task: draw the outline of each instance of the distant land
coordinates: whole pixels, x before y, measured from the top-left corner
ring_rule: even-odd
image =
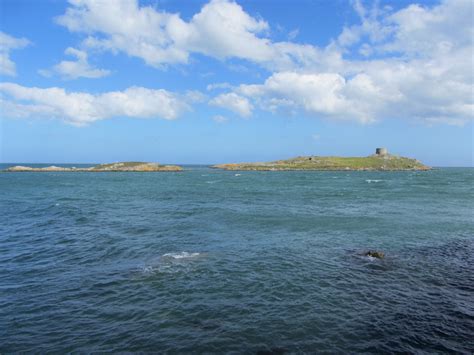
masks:
[[[25,166],[15,166],[5,169],[6,172],[167,172],[180,171],[183,169],[179,166],[171,165],[161,165],[157,163],[139,162],[116,162],[118,163],[101,164],[88,168],[62,167],[52,166],[41,168],[36,168]]]
[[[258,163],[239,163],[214,165],[213,168],[228,170],[244,170],[267,171],[313,170],[336,170],[359,171],[374,171],[378,170],[383,171],[423,170],[429,170],[432,168],[422,164],[419,160],[389,154],[385,148],[377,148],[375,154],[365,157],[309,156],[303,156],[289,159]]]

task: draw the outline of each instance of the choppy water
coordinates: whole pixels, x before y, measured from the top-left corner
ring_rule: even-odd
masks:
[[[231,172],[212,170],[204,167],[191,167],[180,173],[0,173],[0,353],[28,351],[85,352],[100,351],[281,353],[330,352],[452,352],[470,353],[474,351],[474,270],[473,169],[440,169],[428,172]],[[384,260],[371,259],[360,255],[368,249],[378,249],[387,253]]]

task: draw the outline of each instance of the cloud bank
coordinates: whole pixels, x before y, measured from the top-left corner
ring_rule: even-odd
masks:
[[[428,123],[443,123],[461,125],[474,118],[474,93],[473,46],[474,30],[472,19],[472,3],[467,0],[447,0],[432,8],[413,5],[393,13],[374,8],[369,13],[358,0],[354,7],[361,17],[361,24],[344,29],[339,37],[318,53],[327,53],[341,59],[327,66],[323,65],[325,61],[320,61],[317,67],[300,65],[297,69],[273,72],[263,83],[239,86],[232,91],[249,99],[254,107],[274,112],[282,111],[297,114],[302,112],[309,115],[334,119],[353,120],[363,123],[369,123],[388,118],[416,120]]]
[[[160,68],[168,64],[188,64],[191,53],[200,53],[217,59],[238,58],[251,61],[272,69],[280,69],[304,65],[313,65],[317,62],[336,59],[326,50],[321,51],[316,47],[308,45],[301,45],[290,42],[273,42],[266,36],[270,28],[267,22],[262,19],[255,18],[245,12],[241,6],[235,2],[227,0],[212,0],[187,22],[178,15],[157,10],[149,6],[140,6],[136,0],[109,1],[79,0],[70,0],[70,5],[65,14],[56,18],[56,22],[74,32],[82,33],[87,36],[82,43],[83,47],[105,50],[115,53],[121,52],[143,59],[148,65]]]
[[[82,92],[68,92],[64,89],[55,87],[49,88],[30,88],[11,83],[0,83],[0,93],[1,105],[7,115],[11,117],[37,117],[58,118],[74,125],[81,126],[89,124],[95,121],[116,117],[145,118],[159,118],[169,120],[175,119],[185,111],[189,109],[186,99],[186,95],[182,96],[162,89],[156,90],[139,87],[131,87],[122,91],[113,91],[95,95]]]
[[[212,0],[187,21],[178,14],[158,10],[150,6],[140,6],[137,0],[69,0],[69,6],[64,14],[56,18],[57,23],[82,36],[81,49],[68,48],[66,54],[75,56],[77,61],[64,61],[53,67],[52,72],[67,78],[87,77],[96,78],[109,74],[106,70],[94,68],[88,63],[87,50],[94,50],[125,54],[142,59],[146,64],[160,69],[175,64],[185,65],[195,53],[223,61],[234,58],[257,64],[267,78],[260,82],[235,85],[224,83],[207,85],[208,91],[219,90],[208,102],[210,106],[227,109],[247,119],[262,110],[280,114],[305,115],[328,119],[354,121],[367,124],[386,119],[403,119],[423,122],[461,125],[473,119],[474,105],[474,73],[472,60],[474,31],[472,0],[444,0],[433,6],[410,5],[397,11],[375,5],[367,8],[361,0],[353,0],[354,11],[359,15],[359,22],[341,29],[341,33],[324,47],[293,42],[297,35],[289,36],[289,41],[275,42],[270,37],[270,25],[263,19],[249,14],[236,2],[228,0]],[[0,91],[9,95],[8,106],[11,112],[32,112],[61,117],[77,125],[115,116],[175,118],[189,106],[190,100],[164,90],[154,90],[136,87],[125,90],[97,95],[69,92],[59,88],[39,89],[4,83]],[[27,45],[27,41],[2,34],[0,40],[7,44],[1,52],[3,72],[14,73],[14,64],[7,61],[9,50]]]

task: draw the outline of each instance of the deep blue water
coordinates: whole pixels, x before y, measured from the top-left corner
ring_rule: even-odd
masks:
[[[220,353],[224,352],[251,353],[266,351],[295,353],[474,352],[474,169],[439,169],[427,172],[230,172],[189,166],[185,172],[177,173],[0,173],[0,353],[21,352],[116,351]],[[361,255],[370,248],[386,252],[385,260],[372,259]]]

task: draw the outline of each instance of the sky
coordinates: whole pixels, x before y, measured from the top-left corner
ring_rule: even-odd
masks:
[[[376,147],[387,147],[390,153],[416,158],[431,166],[473,166],[474,100],[474,17],[472,0],[413,1],[313,0],[212,0],[208,1],[188,0],[0,0],[0,163],[97,163],[129,160],[184,164],[205,164],[283,159],[301,155],[367,156],[374,153]]]

